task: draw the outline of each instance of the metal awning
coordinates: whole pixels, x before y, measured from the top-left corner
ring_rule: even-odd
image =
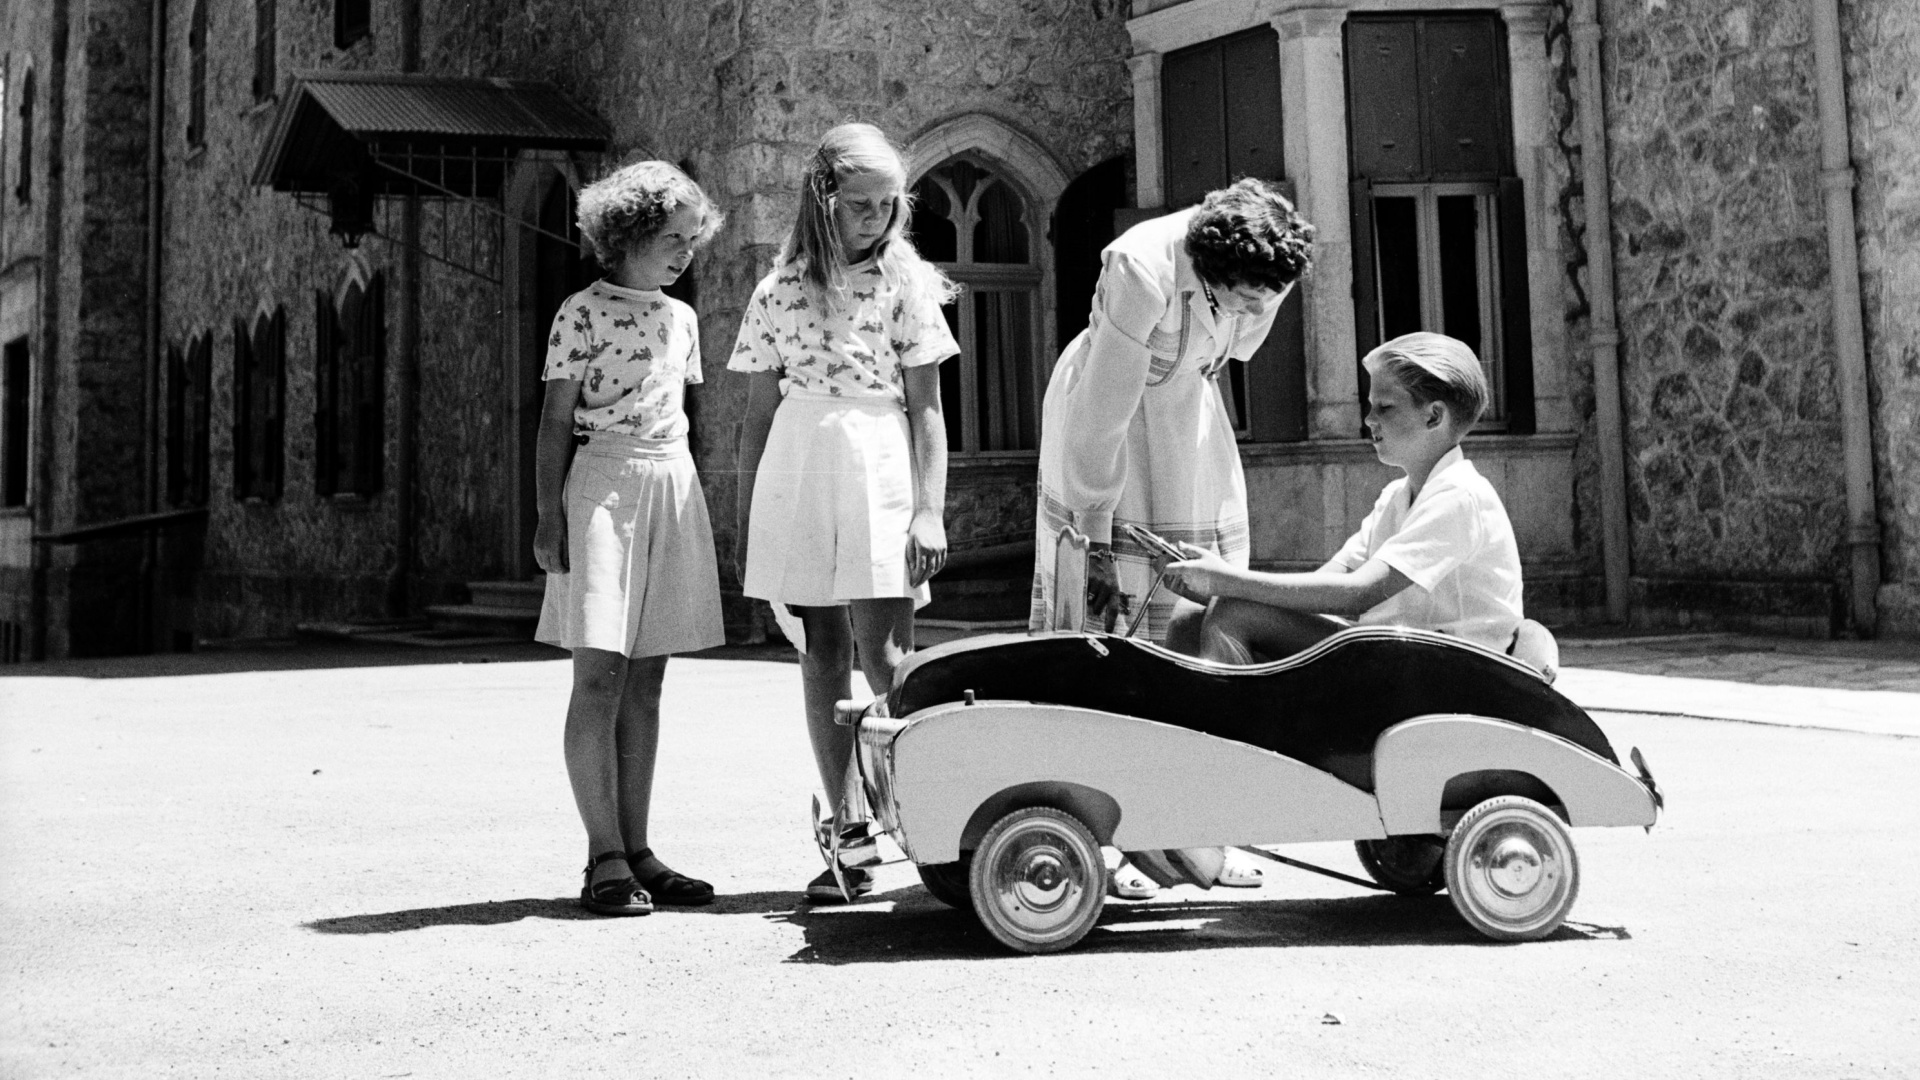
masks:
[[[326,71],[298,73],[279,109],[253,175],[253,185],[291,194],[300,204],[330,217],[333,231],[350,248],[368,233],[413,247],[428,257],[490,281],[499,282],[499,248],[478,225],[485,215],[510,220],[495,202],[515,161],[530,152],[558,155],[605,150],[611,134],[606,124],[548,83],[485,78],[456,78],[403,73]],[[405,229],[395,228],[393,203],[408,196],[426,200],[434,221],[431,246],[404,239]],[[517,226],[544,232],[526,221]]]
[[[255,171],[252,183],[285,192],[328,194],[340,172],[359,172],[368,161],[388,167],[374,170],[375,194],[411,194],[487,198],[497,195],[502,177],[497,166],[523,150],[603,151],[610,136],[608,126],[548,83],[480,78],[458,78],[402,73],[328,71],[299,73],[285,97]]]

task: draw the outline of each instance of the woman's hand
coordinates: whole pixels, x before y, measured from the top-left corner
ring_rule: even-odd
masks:
[[[1112,631],[1119,617],[1126,613],[1126,599],[1119,586],[1117,567],[1110,555],[1111,548],[1095,548],[1089,553],[1108,552],[1107,557],[1088,558],[1086,575],[1087,585],[1087,614],[1098,621],[1108,632]]]
[[[1178,595],[1204,605],[1209,599],[1222,593],[1224,578],[1233,572],[1234,567],[1216,553],[1183,541],[1179,546],[1187,558],[1179,561],[1156,559],[1155,566],[1169,589]]]
[[[538,521],[533,541],[535,560],[541,570],[548,573],[566,573],[569,569],[566,528],[563,516],[558,518],[542,514]]]
[[[928,510],[923,510],[915,513],[909,528],[907,546],[907,560],[910,585],[917,587],[939,573],[944,566],[947,556],[947,542],[940,513]]]

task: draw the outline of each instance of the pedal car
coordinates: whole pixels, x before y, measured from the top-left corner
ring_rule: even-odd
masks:
[[[1336,840],[1355,840],[1362,865],[1381,888],[1410,895],[1445,890],[1464,921],[1489,938],[1506,941],[1542,939],[1563,924],[1579,890],[1579,865],[1567,826],[1652,826],[1663,800],[1637,749],[1629,774],[1592,718],[1524,663],[1456,638],[1410,629],[1356,626],[1286,659],[1242,668],[1201,660],[1132,638],[1071,633],[985,636],[916,652],[899,668],[889,694],[867,705],[843,703],[836,719],[856,726],[859,778],[874,821],[899,845],[935,898],[974,912],[994,938],[1016,951],[1038,953],[1069,949],[1094,927],[1108,893],[1103,844],[1131,852]],[[1202,868],[1187,871],[1194,884],[1212,884]]]

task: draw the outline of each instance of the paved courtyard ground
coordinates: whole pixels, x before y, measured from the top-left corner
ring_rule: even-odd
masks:
[[[1717,636],[1564,642],[1562,689],[1593,711],[1618,748],[1644,747],[1671,800],[1656,829],[1576,830],[1585,883],[1569,926],[1540,944],[1494,947],[1467,931],[1444,898],[1404,900],[1280,868],[1255,892],[1172,890],[1149,902],[1114,903],[1081,948],[1057,957],[1007,956],[970,919],[931,900],[907,866],[884,867],[873,899],[844,909],[807,906],[798,889],[820,866],[804,834],[812,773],[798,716],[798,669],[781,649],[724,649],[669,668],[655,846],[721,888],[714,907],[621,921],[585,918],[574,905],[583,853],[557,750],[568,664],[536,645],[436,651],[332,645],[23,666],[0,673],[0,1077],[727,1077],[1292,1075],[1318,1077],[1899,1077],[1920,1075],[1920,844],[1920,648]],[[1287,851],[1351,873],[1351,847],[1326,843]]]

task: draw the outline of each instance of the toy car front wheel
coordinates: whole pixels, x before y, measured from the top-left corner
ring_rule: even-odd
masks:
[[[947,905],[964,911],[972,909],[969,881],[971,855],[963,855],[962,859],[953,863],[917,865],[916,869],[925,888],[937,900]]]
[[[1383,887],[1397,894],[1408,896],[1424,896],[1433,894],[1445,886],[1444,860],[1446,841],[1440,836],[1404,835],[1355,841],[1355,847],[1359,860],[1370,877]]]
[[[1455,908],[1470,925],[1489,938],[1502,941],[1538,940],[1549,935],[1563,923],[1578,893],[1578,862],[1567,828],[1553,811],[1533,800],[1516,796],[1503,796],[1481,802],[1463,814],[1448,842],[1444,859],[1446,884]]]
[[[1006,814],[988,830],[972,857],[969,881],[973,909],[985,928],[1005,946],[1024,953],[1048,953],[1067,949],[1084,937],[1097,920],[1104,904],[1107,872],[1099,846],[1090,830],[1073,815],[1051,807],[1029,807]]]

